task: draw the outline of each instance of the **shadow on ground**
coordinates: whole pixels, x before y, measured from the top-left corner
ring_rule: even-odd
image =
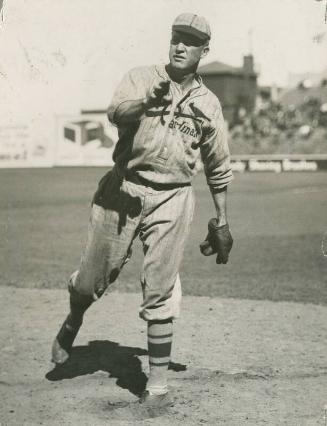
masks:
[[[104,371],[109,373],[109,377],[118,379],[116,384],[122,388],[128,390],[136,396],[140,396],[144,389],[146,384],[147,378],[145,374],[142,370],[142,363],[138,357],[148,354],[147,350],[137,347],[121,346],[119,343],[110,341],[92,341],[86,346],[74,346],[71,355],[68,361],[62,365],[58,365],[52,370],[47,373],[45,377],[51,381],[59,381],[65,379],[71,379],[76,377],[94,373],[98,371]],[[170,362],[169,369],[177,372],[186,370],[186,365]]]

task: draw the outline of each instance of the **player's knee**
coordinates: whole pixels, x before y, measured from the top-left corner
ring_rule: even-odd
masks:
[[[80,285],[79,275],[79,271],[75,271],[72,275],[69,280],[68,284],[68,288],[70,295],[71,301],[76,304],[83,305],[88,305],[100,298],[104,294],[105,290],[105,286],[99,286],[95,288],[92,286],[86,286],[84,287]]]
[[[89,306],[96,300],[93,295],[94,294],[84,294],[79,292],[74,288],[69,288],[70,298],[71,303],[75,305],[84,306]]]

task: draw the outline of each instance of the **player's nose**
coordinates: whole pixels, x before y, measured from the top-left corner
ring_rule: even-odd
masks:
[[[181,42],[179,42],[176,46],[176,52],[183,52],[185,49],[185,45]]]

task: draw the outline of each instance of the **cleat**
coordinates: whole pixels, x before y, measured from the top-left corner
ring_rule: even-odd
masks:
[[[170,393],[168,392],[164,394],[160,395],[156,395],[150,394],[149,390],[145,390],[142,394],[138,402],[142,407],[148,408],[152,409],[169,407],[174,405],[173,400]]]
[[[152,395],[146,389],[138,400],[130,402],[119,402],[113,403],[109,402],[108,407],[111,412],[112,418],[123,420],[141,421],[166,415],[168,411],[168,408],[174,406],[173,400],[169,392],[162,395]]]

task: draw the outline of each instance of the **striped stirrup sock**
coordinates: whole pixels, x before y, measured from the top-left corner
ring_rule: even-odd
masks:
[[[167,383],[168,369],[171,353],[173,330],[173,325],[172,320],[168,320],[164,321],[148,321],[148,348],[150,373],[146,388],[151,393],[149,394],[160,395],[168,392]]]

